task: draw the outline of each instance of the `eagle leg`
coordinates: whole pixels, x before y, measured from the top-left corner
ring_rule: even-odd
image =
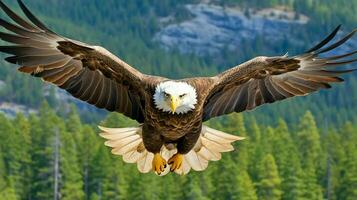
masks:
[[[191,132],[187,134],[181,138],[179,140],[177,143],[177,147],[178,153],[182,154],[186,154],[190,152],[193,149],[197,142],[199,137],[200,137],[201,131],[197,132]],[[201,130],[200,128],[199,130]]]
[[[168,164],[171,165],[171,169],[170,167],[171,172],[172,172],[178,169],[182,166],[183,158],[183,154],[178,153],[174,155],[168,160]]]
[[[166,165],[166,160],[159,154],[161,153],[156,153],[154,156],[152,163],[153,171],[154,171],[159,175],[163,172],[165,171]]]

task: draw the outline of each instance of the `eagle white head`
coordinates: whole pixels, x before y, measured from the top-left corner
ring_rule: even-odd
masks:
[[[156,88],[154,96],[154,101],[156,108],[161,110],[165,112],[169,112],[173,114],[184,114],[194,109],[197,102],[197,98],[196,89],[192,86],[184,82],[180,82],[168,81],[159,84]]]

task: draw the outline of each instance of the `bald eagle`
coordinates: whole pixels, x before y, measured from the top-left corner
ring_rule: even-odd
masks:
[[[111,128],[99,127],[102,131],[101,136],[108,140],[104,143],[112,149],[112,153],[123,156],[123,160],[128,163],[137,163],[139,172],[146,173],[152,171],[159,175],[164,175],[171,171],[180,174],[187,174],[191,169],[201,171],[207,168],[209,161],[218,161],[221,157],[221,153],[233,150],[232,142],[243,139],[205,126],[202,123],[212,118],[235,112],[241,112],[253,109],[263,104],[270,103],[296,96],[303,96],[321,89],[331,88],[330,83],[344,81],[339,76],[344,73],[352,72],[352,69],[332,70],[331,67],[345,65],[357,61],[354,57],[356,50],[342,55],[328,56],[322,57],[321,54],[328,53],[348,41],[357,31],[355,30],[339,40],[331,42],[338,32],[340,26],[335,29],[328,37],[311,49],[298,56],[257,57],[213,77],[201,77],[178,80],[171,80],[167,78],[143,74],[100,46],[93,46],[61,36],[49,29],[29,11],[22,1],[18,0],[19,5],[26,16],[31,22],[22,18],[0,1],[1,8],[13,21],[13,23],[0,19],[0,25],[8,32],[0,32],[0,38],[13,46],[0,46],[0,51],[12,55],[4,60],[20,66],[18,70],[53,84],[65,90],[73,96],[99,108],[121,113],[130,118],[139,122],[140,126],[131,128]]]

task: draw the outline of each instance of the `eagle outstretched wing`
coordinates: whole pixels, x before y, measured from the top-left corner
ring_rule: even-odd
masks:
[[[342,55],[326,57],[321,57],[321,54],[326,53],[340,46],[350,39],[357,31],[355,30],[336,42],[328,46],[327,45],[336,35],[340,28],[339,25],[331,34],[315,47],[301,55],[292,57],[285,56],[275,57],[258,57],[213,77],[214,83],[206,100],[204,107],[203,121],[205,121],[211,118],[235,112],[242,112],[246,110],[251,110],[263,104],[271,103],[295,96],[303,96],[321,89],[326,89],[331,87],[329,83],[344,81],[339,76],[344,73],[355,71],[354,69],[337,71],[329,69],[332,67],[349,64],[357,61],[355,57],[357,50]]]
[[[143,122],[143,114],[142,107],[143,97],[140,93],[143,89],[145,85],[148,77],[138,71],[102,47],[89,45],[63,37],[50,30],[34,16],[22,2],[23,1],[17,0],[23,12],[32,23],[30,23],[19,16],[0,1],[0,8],[16,23],[15,25],[0,18],[0,25],[9,32],[0,32],[0,38],[7,42],[16,44],[12,46],[0,46],[0,51],[14,55],[5,59],[9,62],[20,65],[19,71],[30,74],[36,77],[41,77],[44,81],[52,83],[67,91],[75,97],[94,105],[99,108],[104,108],[110,111],[117,111],[139,122]]]

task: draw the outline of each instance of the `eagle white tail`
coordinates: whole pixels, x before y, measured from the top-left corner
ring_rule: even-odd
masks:
[[[137,163],[138,170],[142,173],[147,173],[152,171],[152,163],[154,156],[154,154],[146,150],[142,138],[142,126],[131,128],[111,128],[99,127],[103,132],[99,135],[106,139],[105,145],[112,148],[112,153],[116,155],[121,155],[125,163]],[[203,126],[200,138],[198,140],[195,146],[188,154],[184,155],[184,159],[182,165],[182,167],[175,171],[177,173],[181,175],[187,174],[192,169],[196,171],[202,171],[206,169],[209,161],[217,161],[221,159],[221,152],[228,152],[234,150],[234,147],[230,144],[235,141],[244,139],[244,138],[232,135],[204,126]],[[162,157],[167,160],[173,156],[177,151],[175,144],[167,144],[162,147],[161,152]],[[167,166],[165,170],[160,176],[166,175],[171,170]]]

